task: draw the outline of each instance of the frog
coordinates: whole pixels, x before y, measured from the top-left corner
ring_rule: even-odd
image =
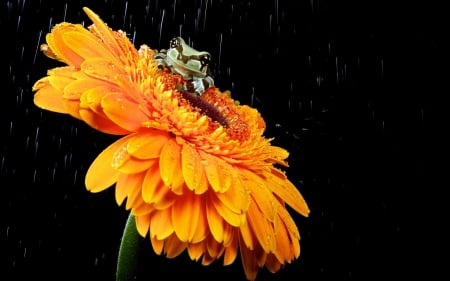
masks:
[[[180,85],[181,89],[180,90],[189,92],[194,95],[199,96],[209,88],[214,86],[214,80],[210,73],[209,67],[211,56],[209,52],[203,51],[198,51],[187,44],[182,37],[176,37],[170,40],[168,49],[163,49],[155,53],[154,58],[157,62],[160,69],[168,68],[171,72],[182,76],[187,83],[184,85]]]

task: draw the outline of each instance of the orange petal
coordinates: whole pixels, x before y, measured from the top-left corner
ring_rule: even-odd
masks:
[[[177,199],[172,207],[172,220],[175,232],[177,236],[181,241],[186,242],[192,242],[193,238],[195,234],[199,219],[202,214],[200,213],[201,207],[201,196],[196,195],[192,192],[186,192]]]
[[[146,236],[148,231],[149,231],[150,220],[150,216],[148,213],[147,215],[139,216],[135,216],[136,225],[138,233],[143,237],[145,237]]]
[[[87,172],[85,183],[88,190],[92,192],[99,192],[104,190],[112,185],[118,180],[119,172],[113,168],[112,164],[114,156],[117,150],[124,146],[132,136],[128,136],[118,140],[111,145],[103,151],[97,157],[91,165]]]
[[[142,128],[142,123],[148,120],[150,118],[141,111],[139,105],[129,100],[118,93],[110,93],[102,98],[101,105],[106,115],[115,123],[121,127],[129,131],[136,131],[140,128]]]
[[[269,189],[265,180],[250,171],[243,171],[245,175],[245,184],[249,189],[251,195],[254,199],[253,203],[256,203],[259,208],[262,212],[263,216],[270,221],[274,221],[276,214],[276,207],[277,205],[275,201],[277,200]]]
[[[242,225],[245,221],[245,215],[243,214],[238,213],[234,212],[222,203],[216,196],[213,192],[210,192],[210,199],[213,204],[214,207],[220,215],[225,221],[233,226],[238,227]]]
[[[174,228],[172,222],[172,218],[171,214],[172,214],[171,208],[167,208],[167,209],[160,210],[152,213],[150,227],[150,234],[152,237],[156,237],[156,239],[161,240],[165,239],[174,233]]]
[[[122,173],[129,174],[134,174],[139,173],[150,168],[155,163],[154,159],[147,159],[143,160],[132,157],[127,151],[127,144],[121,147],[114,153],[112,161],[112,167],[118,170]],[[132,134],[131,137],[134,137],[134,134]]]
[[[247,220],[252,230],[252,232],[256,237],[258,241],[264,252],[269,253],[274,251],[276,247],[276,241],[272,225],[270,223],[262,212],[258,208],[258,206],[252,202],[247,213]]]
[[[130,155],[139,159],[144,159],[159,158],[163,147],[169,139],[170,137],[168,133],[164,131],[150,129],[142,133],[136,134],[136,137],[131,140],[127,145],[127,150]]]
[[[255,280],[257,275],[258,269],[256,258],[253,251],[249,250],[245,245],[246,244],[239,242],[240,248],[240,252],[244,270],[246,277],[249,280]]]
[[[232,182],[232,178],[236,173],[232,167],[227,163],[223,160],[208,153],[200,151],[200,155],[204,162],[204,167],[206,174],[208,180],[212,188],[217,192],[226,192],[230,187]]]
[[[106,118],[106,115],[105,115],[101,106],[101,101],[102,99],[105,95],[110,93],[110,88],[105,85],[100,85],[102,86],[96,86],[92,88],[86,90],[81,94],[80,99],[80,107],[87,110],[90,110],[99,115],[101,115]]]
[[[208,190],[208,185],[207,180],[201,160],[200,156],[197,152],[191,145],[187,144],[183,144],[182,151],[182,173],[186,184],[189,189],[194,191],[197,194],[202,194]]]
[[[190,258],[195,261],[198,261],[203,254],[204,252],[204,243],[189,243],[187,247],[188,253]]]
[[[214,259],[216,259],[223,253],[224,249],[223,245],[219,244],[216,240],[212,239],[207,239],[206,242],[206,248],[209,256],[213,258]]]
[[[155,202],[156,201],[154,197],[157,189],[160,188],[163,184],[160,177],[159,172],[158,162],[154,161],[153,165],[149,167],[145,175],[145,177],[142,186],[142,196],[145,202],[149,203],[150,204]]]
[[[160,240],[153,236],[150,236],[150,240],[152,245],[152,247],[155,253],[159,255],[161,254],[164,247],[164,241],[166,240]]]
[[[118,65],[104,57],[95,57],[84,60],[80,67],[82,72],[89,77],[102,81],[116,85],[118,77],[123,76],[127,76],[126,72],[123,70],[122,65]]]
[[[66,87],[71,83],[75,81],[73,78],[69,77],[62,76],[58,76],[50,75],[52,76],[48,76],[48,81],[50,85],[56,89],[61,92],[61,95]]]
[[[130,132],[120,127],[102,114],[98,114],[94,112],[89,109],[88,110],[84,109],[79,109],[79,119],[81,119],[85,122],[90,126],[95,129],[108,134],[119,135],[124,135],[130,133]],[[79,102],[72,102],[71,104],[65,101],[64,106],[65,104],[66,112],[72,113],[70,112],[76,112],[76,107],[70,109],[70,107],[79,106]],[[76,117],[74,113],[72,115]]]
[[[67,113],[66,109],[64,106],[62,95],[60,91],[49,85],[46,85],[39,90],[34,96],[34,104],[39,107],[43,109],[59,113]]]
[[[85,91],[94,89],[98,87],[101,87],[97,89],[98,93],[103,93],[103,95],[108,92],[111,91],[112,87],[110,86],[108,87],[105,82],[100,80],[94,79],[82,79],[80,80],[74,80],[65,86],[63,96],[66,99],[76,100],[80,100],[81,96]]]
[[[164,247],[164,251],[167,257],[169,258],[173,258],[177,256],[186,249],[187,245],[187,243],[180,241],[180,239],[174,234],[170,235],[165,241]]]
[[[206,214],[210,231],[212,235],[216,241],[221,242],[224,240],[224,221],[222,217],[217,211],[210,201],[206,201]]]
[[[233,263],[237,256],[238,250],[238,246],[239,238],[237,232],[234,232],[234,234],[230,240],[231,243],[225,247],[224,256],[223,262],[224,266],[229,265]]]
[[[137,189],[141,189],[144,177],[145,176],[145,172],[138,174],[120,174],[117,181],[115,191],[115,196],[116,202],[119,206],[123,204],[124,199],[130,194],[130,190]]]
[[[83,7],[83,10],[88,16],[92,21],[105,46],[109,49],[114,56],[119,58],[124,57],[125,54],[122,52],[120,44],[117,41],[117,39],[113,31],[102,21],[100,17],[87,7]],[[125,41],[129,39],[124,38]]]
[[[183,176],[181,172],[181,149],[180,145],[176,143],[174,139],[169,139],[164,146],[161,151],[159,162],[160,172],[161,178],[165,185],[171,188],[174,193],[178,194],[182,194],[182,189],[184,182]]]
[[[201,201],[199,213],[200,214],[198,218],[197,226],[195,230],[195,232],[192,238],[192,243],[199,243],[202,241],[204,241],[209,234],[210,233],[208,223],[206,216],[206,204],[204,203],[204,199],[201,200]]]
[[[282,262],[288,257],[291,256],[291,246],[289,242],[290,241],[290,237],[284,224],[282,222],[278,224],[278,227],[276,227],[275,232],[277,244],[276,251],[275,249],[274,254],[279,261]]]
[[[117,64],[121,63],[109,52],[104,43],[103,44],[91,33],[85,29],[65,32],[62,36],[63,40],[67,46],[80,56],[85,59],[96,57],[102,57],[107,59]]]
[[[236,173],[231,175],[232,179],[232,188],[230,188],[225,192],[222,193],[218,192],[216,194],[217,198],[227,207],[234,212],[240,214],[247,210],[250,203],[250,193],[249,191],[241,179],[241,177]]]
[[[310,211],[308,207],[306,202],[301,194],[295,186],[286,178],[284,174],[277,170],[278,169],[273,168],[271,173],[268,177],[269,182],[268,187],[272,192],[276,194],[296,211],[304,216],[308,216]]]
[[[268,270],[272,273],[274,273],[280,270],[282,265],[278,259],[272,254],[271,254],[267,256],[266,262],[265,264]]]
[[[51,33],[46,35],[46,40],[51,50],[54,54],[68,65],[72,65],[76,67],[80,66],[83,60],[84,59],[66,45],[62,37],[65,32],[85,30],[83,26],[79,24],[61,23],[54,26]]]
[[[142,187],[142,197],[145,202],[152,204],[154,208],[160,210],[165,209],[172,205],[176,201],[176,196],[168,187],[164,185],[160,178],[160,174],[157,162],[147,171]]]

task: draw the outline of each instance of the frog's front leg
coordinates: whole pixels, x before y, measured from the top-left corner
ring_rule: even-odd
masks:
[[[214,86],[214,81],[212,77],[208,76],[207,77],[201,78],[191,79],[193,80],[188,81],[188,91],[190,91],[196,93],[197,95],[201,95],[204,92],[210,87]]]
[[[164,49],[163,49],[156,53],[155,53],[153,57],[156,62],[157,62],[158,66],[159,69],[163,69],[166,67],[168,67],[167,60],[167,51]]]

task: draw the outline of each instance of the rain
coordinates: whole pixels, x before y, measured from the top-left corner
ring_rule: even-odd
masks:
[[[40,50],[46,35],[55,25],[65,21],[88,27],[91,23],[82,10],[85,5],[98,14],[111,28],[123,30],[138,49],[143,43],[157,50],[167,48],[171,37],[182,36],[194,49],[209,51],[212,56],[211,68],[216,86],[222,91],[229,90],[234,99],[257,109],[266,122],[265,135],[273,144],[289,150],[287,175],[303,194],[311,209],[310,218],[294,217],[302,237],[300,257],[275,274],[262,269],[256,280],[289,280],[293,276],[299,280],[362,280],[371,277],[408,278],[422,269],[430,280],[436,271],[428,270],[413,257],[433,257],[423,245],[424,253],[416,253],[416,247],[405,242],[408,238],[420,245],[440,243],[427,233],[436,233],[431,218],[446,204],[437,202],[442,185],[436,181],[440,174],[435,159],[440,153],[438,133],[446,129],[438,123],[448,111],[439,99],[448,92],[442,63],[443,43],[443,10],[437,5],[404,7],[409,13],[378,1],[351,4],[328,0],[292,1],[149,0],[141,1],[110,0],[98,1],[45,1],[6,0],[2,2],[0,24],[6,34],[2,61],[4,106],[1,114],[0,169],[3,191],[2,199],[1,253],[6,275],[15,280],[27,279],[32,271],[34,279],[65,279],[60,270],[79,279],[114,280],[118,249],[127,214],[122,205],[117,207],[113,189],[94,194],[86,191],[83,178],[95,157],[118,137],[98,132],[73,117],[43,110],[34,105],[32,87],[49,69],[61,66],[60,62],[49,59]],[[220,276],[229,280],[245,280],[239,262],[224,268],[219,260],[206,268],[182,255],[174,260],[156,256],[147,238],[142,244],[143,267],[139,275],[144,280],[150,280],[156,272],[167,275],[168,280],[176,279],[177,274],[210,280]],[[399,265],[400,259],[409,266]]]

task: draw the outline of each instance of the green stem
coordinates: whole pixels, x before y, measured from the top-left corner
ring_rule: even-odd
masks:
[[[130,213],[126,223],[121,242],[119,250],[118,257],[116,277],[116,281],[125,281],[136,280],[137,276],[138,255],[138,251],[140,247],[139,243],[142,239],[137,230],[134,216]]]

